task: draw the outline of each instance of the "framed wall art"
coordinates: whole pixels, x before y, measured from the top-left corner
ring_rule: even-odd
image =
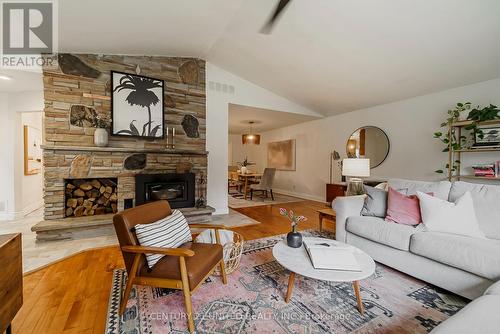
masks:
[[[138,75],[112,71],[111,73],[112,85],[112,135],[117,136],[127,136],[153,139],[164,138],[164,81],[148,77]]]

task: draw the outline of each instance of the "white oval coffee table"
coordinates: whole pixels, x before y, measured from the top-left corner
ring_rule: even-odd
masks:
[[[288,303],[292,294],[294,282],[295,273],[310,278],[326,281],[339,282],[352,282],[357,301],[359,313],[364,314],[364,308],[360,294],[359,281],[372,275],[375,270],[375,262],[368,254],[353,246],[341,242],[335,241],[339,246],[348,247],[353,249],[353,253],[361,268],[361,272],[315,269],[313,266],[305,248],[303,245],[299,248],[292,248],[286,245],[286,240],[282,240],[273,247],[273,255],[277,262],[290,271],[290,273],[285,301]],[[318,242],[325,241],[331,242],[334,240],[321,238],[313,238]]]

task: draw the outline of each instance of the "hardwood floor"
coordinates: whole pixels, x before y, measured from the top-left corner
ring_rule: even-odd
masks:
[[[24,305],[13,321],[13,333],[35,333],[39,334],[72,333],[104,333],[105,323],[113,269],[125,267],[118,246],[112,246],[103,248],[86,251],[50,265],[40,270],[24,276]],[[279,208],[284,207],[306,216],[308,220],[300,225],[298,229],[318,229],[319,224],[316,210],[326,206],[322,203],[311,201],[302,201],[291,203],[237,209],[242,213],[261,222],[261,224],[233,229],[241,234],[248,240],[286,233],[290,230],[290,226],[286,218],[279,216]],[[324,229],[331,229],[332,225],[326,222]]]

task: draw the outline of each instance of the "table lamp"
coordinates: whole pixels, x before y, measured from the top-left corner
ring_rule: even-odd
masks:
[[[342,169],[342,175],[347,177],[347,190],[346,195],[348,196],[359,195],[364,193],[362,177],[370,177],[370,159],[360,158],[348,158],[343,160]]]

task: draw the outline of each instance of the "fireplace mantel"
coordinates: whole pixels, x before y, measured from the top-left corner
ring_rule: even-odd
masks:
[[[64,151],[92,152],[111,152],[134,153],[145,153],[168,154],[188,155],[195,156],[197,155],[204,156],[208,155],[208,151],[203,151],[179,149],[173,149],[141,148],[110,147],[83,146],[60,146],[42,145],[41,148],[45,150]]]

